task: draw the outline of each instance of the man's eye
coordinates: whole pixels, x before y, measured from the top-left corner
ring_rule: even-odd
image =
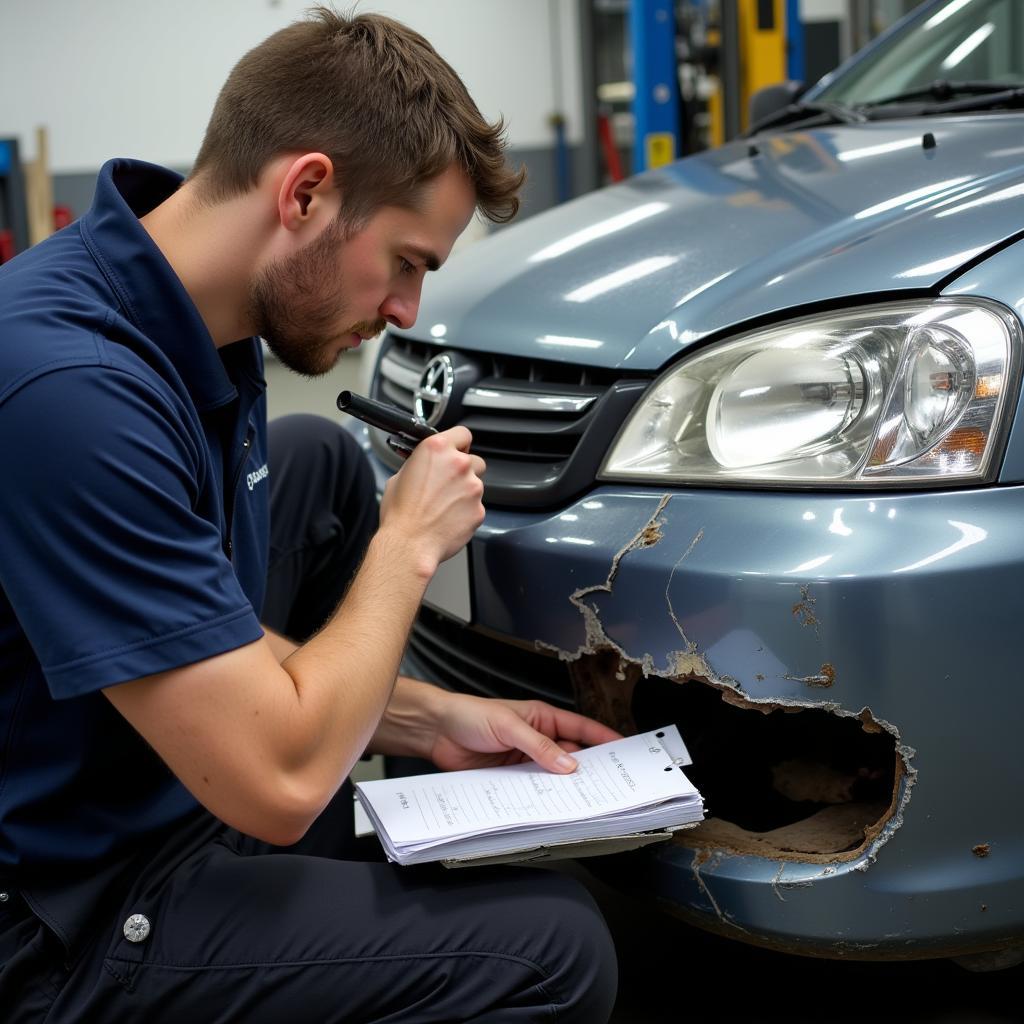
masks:
[[[411,274],[415,272],[416,268],[414,264],[404,258],[400,257],[400,272],[403,274]]]

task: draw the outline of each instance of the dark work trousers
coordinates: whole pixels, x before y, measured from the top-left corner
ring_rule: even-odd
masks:
[[[93,1022],[292,1024],[339,1022],[572,1022],[600,1024],[608,1019],[616,987],[616,958],[605,924],[587,892],[572,879],[543,869],[399,867],[380,860],[376,841],[362,860],[352,831],[352,790],[347,784],[302,840],[290,848],[274,848],[227,828],[202,810],[113,873],[98,870],[95,883],[60,892],[44,906],[27,888],[0,903],[0,1020],[63,1024]],[[324,623],[353,575],[377,518],[372,476],[358,447],[333,422],[300,415],[271,423],[272,553],[264,621],[300,641]],[[142,941],[128,941],[123,928],[132,915],[143,915],[149,928]],[[87,904],[90,910],[67,945],[59,936]]]

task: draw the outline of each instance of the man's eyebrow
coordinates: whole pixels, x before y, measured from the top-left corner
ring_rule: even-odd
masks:
[[[421,260],[425,265],[429,271],[437,271],[441,265],[440,259],[430,250],[414,245],[410,245],[406,247],[409,252]]]

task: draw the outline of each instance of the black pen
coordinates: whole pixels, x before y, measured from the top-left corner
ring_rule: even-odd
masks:
[[[421,420],[394,406],[376,401],[346,390],[338,395],[337,406],[340,410],[368,424],[389,432],[387,443],[400,456],[407,457],[421,440],[438,432]]]

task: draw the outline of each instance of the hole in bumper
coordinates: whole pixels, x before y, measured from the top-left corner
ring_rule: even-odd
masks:
[[[684,671],[671,679],[653,674],[651,665],[627,660],[619,650],[604,646],[570,657],[456,624],[424,608],[410,638],[411,671],[451,688],[486,696],[542,699],[566,707],[572,706],[626,734],[675,722],[686,740],[696,765],[687,771],[704,796],[711,816],[699,827],[683,831],[673,842],[695,849],[757,856],[768,859],[830,864],[860,859],[885,829],[888,836],[898,826],[913,774],[904,757],[913,755],[891,727],[877,721],[866,710],[858,716],[821,707],[754,702],[726,684]]]
[[[860,716],[840,715],[829,709],[750,701],[731,687],[696,678],[674,680],[642,673],[640,666],[623,664],[617,652],[605,651],[583,656],[570,665],[579,710],[626,733],[676,723],[695,762],[686,772],[704,797],[709,816],[697,829],[687,830],[674,840],[687,847],[712,849],[782,860],[831,863],[859,858],[896,813],[905,766],[895,738],[865,710]]]

